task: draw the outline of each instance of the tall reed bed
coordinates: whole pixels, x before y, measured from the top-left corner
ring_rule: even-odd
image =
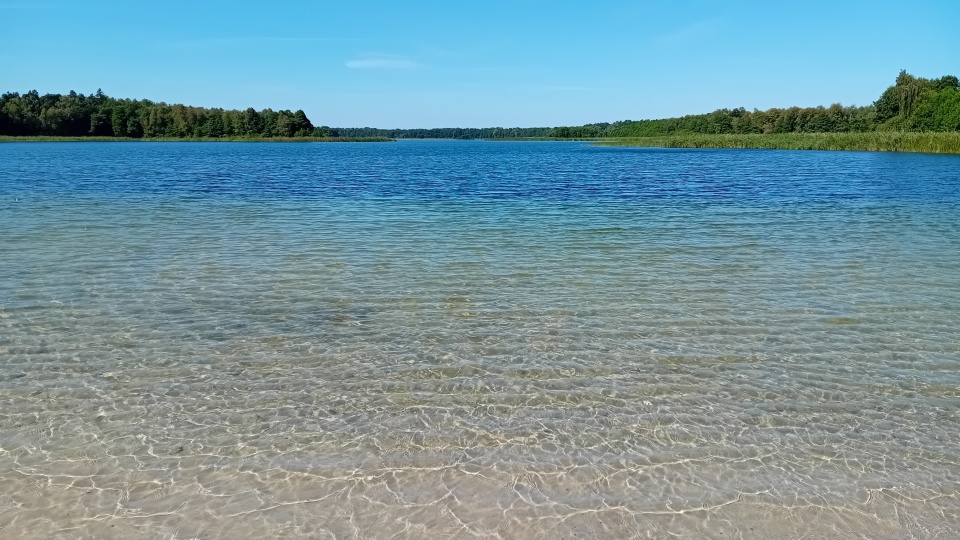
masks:
[[[900,132],[863,132],[859,133],[799,133],[777,134],[680,134],[665,136],[599,140],[598,145],[619,146],[682,148],[741,148],[762,149],[880,151],[960,154],[960,132],[930,133]]]

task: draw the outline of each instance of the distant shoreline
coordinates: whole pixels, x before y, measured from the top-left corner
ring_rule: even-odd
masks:
[[[866,132],[862,133],[798,133],[776,134],[703,134],[693,133],[631,138],[591,138],[587,137],[565,138],[544,137],[472,139],[485,142],[589,142],[596,146],[621,147],[741,149],[815,150],[840,151],[905,152],[960,155],[960,132]],[[118,142],[122,143],[155,142],[236,142],[244,143],[381,142],[428,140],[459,140],[455,139],[394,139],[386,137],[283,137],[261,138],[230,137],[216,138],[135,138],[90,136],[80,137],[52,136],[0,136],[0,143],[19,142]]]
[[[598,140],[595,144],[599,146],[629,147],[746,149],[817,150],[933,153],[940,154],[960,154],[960,132],[933,132],[927,133],[905,132],[862,132],[858,133],[799,133],[777,134],[680,134],[661,136],[630,138],[617,138]]]
[[[74,137],[68,136],[0,136],[0,143],[9,142],[129,142],[133,143],[140,142],[248,142],[299,143],[322,142],[392,142],[396,140],[386,137],[282,137],[260,138],[233,137],[211,138],[207,137],[187,138],[137,138],[90,136]]]

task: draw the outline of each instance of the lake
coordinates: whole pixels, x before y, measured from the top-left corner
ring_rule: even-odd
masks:
[[[583,143],[448,141],[406,141],[385,144],[157,143],[10,143],[0,145],[0,536],[11,538],[661,538],[952,538],[960,536],[960,157],[922,154],[600,148]]]

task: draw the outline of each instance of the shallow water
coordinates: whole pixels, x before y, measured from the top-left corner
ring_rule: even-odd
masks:
[[[960,158],[911,154],[593,148],[579,143],[422,142],[382,144],[40,143],[0,145],[0,538],[665,538],[955,538],[960,529]]]

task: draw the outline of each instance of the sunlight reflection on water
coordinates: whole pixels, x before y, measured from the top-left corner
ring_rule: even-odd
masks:
[[[657,537],[670,534],[716,538],[827,537],[947,538],[960,534],[960,256],[960,162],[956,157],[817,152],[629,150],[551,143],[407,142],[392,144],[0,144],[0,526],[0,535],[13,537],[316,538],[428,538]]]

